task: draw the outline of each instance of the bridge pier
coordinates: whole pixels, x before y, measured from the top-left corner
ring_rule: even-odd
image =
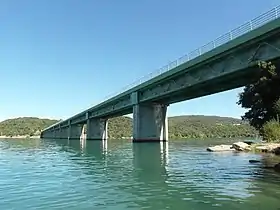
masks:
[[[68,137],[68,128],[63,128],[65,127],[61,128],[60,129],[60,133],[59,138],[62,139],[67,139]]]
[[[82,128],[84,127],[78,124],[73,124],[75,125],[70,125],[69,129],[70,131],[70,136],[67,138],[72,139],[80,139],[82,132]]]
[[[92,118],[87,120],[87,131],[86,135],[87,135],[86,139],[89,140],[107,140],[108,136],[108,123],[107,119],[96,118]]]
[[[54,139],[56,139],[60,138],[61,133],[60,135],[60,129],[57,129],[53,132],[55,132]]]
[[[57,135],[57,130],[55,128],[52,133],[52,138],[55,139],[56,139]]]
[[[133,106],[133,142],[148,142],[167,141],[168,139],[168,132],[167,109],[167,105],[159,104],[137,104]]]

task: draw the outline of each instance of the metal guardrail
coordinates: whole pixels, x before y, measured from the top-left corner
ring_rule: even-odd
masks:
[[[115,96],[119,95],[119,94],[139,85],[163,73],[175,68],[180,65],[189,61],[201,55],[222,45],[232,40],[261,26],[267,23],[280,17],[280,5],[279,5],[255,18],[221,36],[216,39],[193,51],[166,65],[161,68],[154,71],[149,74],[142,77],[136,81],[126,86],[119,91],[109,95],[104,98],[103,102],[108,99]]]

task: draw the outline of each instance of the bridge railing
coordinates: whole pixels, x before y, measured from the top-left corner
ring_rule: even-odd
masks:
[[[128,90],[141,84],[163,73],[173,69],[180,65],[193,59],[203,54],[232,40],[261,26],[267,23],[280,17],[280,5],[268,11],[268,12],[264,13],[257,17],[234,29],[212,41],[206,44],[201,47],[196,49],[174,61],[144,76],[130,84],[124,87],[117,92],[114,93],[107,96],[103,101],[108,100],[108,99]]]

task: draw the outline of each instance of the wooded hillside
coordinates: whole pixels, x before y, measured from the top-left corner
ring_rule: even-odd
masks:
[[[170,139],[191,138],[196,138],[219,137],[223,138],[232,137],[246,137],[255,136],[257,133],[255,129],[250,126],[239,119],[223,117],[211,116],[189,115],[191,116],[178,116],[169,118],[169,135]],[[39,135],[41,130],[57,122],[57,120],[41,119],[37,118],[25,117],[23,118],[19,118],[6,120],[0,123],[0,135],[10,136],[25,135]],[[118,117],[116,118],[109,119],[108,126],[108,130],[109,138],[113,138],[116,139],[124,137],[128,137],[128,138],[132,136],[132,119],[128,117]]]
[[[43,119],[32,117],[20,117],[22,118],[18,118],[10,119],[0,122],[0,136],[10,136],[25,135],[29,135],[31,136],[36,135],[40,135],[40,131],[57,122],[59,122],[57,120]]]
[[[219,137],[223,138],[232,137],[248,137],[255,136],[257,133],[255,129],[248,124],[239,119],[225,117],[211,116],[193,115],[187,116],[178,116],[169,118],[169,135],[170,139],[191,138],[206,138]],[[128,137],[132,136],[132,119],[128,117],[120,117],[116,118],[110,119],[108,127],[109,138],[115,138]]]

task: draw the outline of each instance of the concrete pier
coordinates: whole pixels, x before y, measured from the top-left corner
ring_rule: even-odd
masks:
[[[53,139],[57,139],[61,138],[61,129],[59,128],[55,130],[54,129],[53,135]]]
[[[68,128],[66,127],[62,128],[61,129],[61,138],[63,139],[67,139],[68,137]]]
[[[168,132],[167,109],[167,105],[157,104],[138,104],[133,106],[133,140],[134,142],[163,141],[167,141],[168,139]]]
[[[107,140],[108,136],[108,123],[107,119],[103,119],[97,118],[99,119],[92,118],[87,120],[87,140]]]
[[[70,133],[69,139],[80,139],[80,138],[82,134],[82,130],[83,126],[78,124],[74,124],[76,125],[72,125],[69,127]]]

